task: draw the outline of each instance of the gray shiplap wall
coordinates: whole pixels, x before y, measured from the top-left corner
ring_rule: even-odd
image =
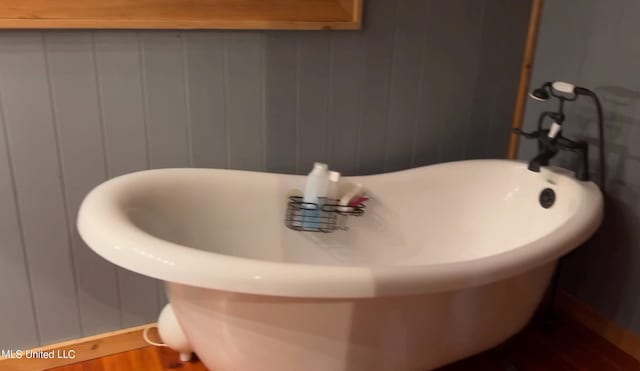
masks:
[[[640,3],[636,0],[546,0],[544,8],[532,80],[536,86],[547,80],[565,80],[593,89],[601,97],[605,113],[605,128],[607,167],[607,190],[605,219],[602,228],[593,239],[564,260],[561,278],[563,288],[627,329],[640,335],[640,200],[640,76],[637,72],[640,58],[640,45],[637,41],[640,30],[638,19]],[[595,111],[587,98],[569,106],[567,121],[564,126],[569,135],[585,139],[592,144],[591,162],[593,174],[598,172]],[[525,128],[532,129],[544,105],[531,101],[527,107]],[[525,142],[521,145],[520,158],[529,159],[535,152],[535,145]]]
[[[82,243],[75,229],[76,212],[84,194],[102,181],[124,173],[150,168],[195,166],[305,173],[314,161],[325,161],[347,174],[373,173],[473,157],[503,157],[505,153],[530,5],[528,1],[487,0],[479,1],[367,0],[366,25],[363,32],[312,32],[30,31],[0,31],[0,237],[0,316],[3,320],[0,348],[16,348],[44,344],[153,321],[166,300],[160,283],[116,267],[97,256]]]

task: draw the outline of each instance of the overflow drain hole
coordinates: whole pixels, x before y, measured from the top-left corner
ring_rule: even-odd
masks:
[[[544,188],[540,194],[539,199],[540,204],[543,208],[547,209],[552,207],[555,202],[556,198],[556,195],[554,190],[550,188]]]

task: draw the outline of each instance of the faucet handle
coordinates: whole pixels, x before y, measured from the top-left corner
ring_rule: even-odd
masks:
[[[537,132],[526,132],[518,128],[512,128],[511,132],[529,139],[534,139],[539,137],[541,133]]]
[[[565,150],[568,150],[574,152],[580,152],[585,150],[588,145],[585,141],[575,141],[567,138],[563,136],[556,137],[556,142],[559,147]]]

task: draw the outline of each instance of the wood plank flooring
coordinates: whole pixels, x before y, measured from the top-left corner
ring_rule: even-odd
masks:
[[[550,325],[546,322],[537,320],[525,330],[497,348],[440,369],[437,371],[631,371],[640,370],[640,362],[631,357],[586,328],[569,320],[557,320]],[[167,348],[148,347],[63,367],[55,368],[49,371],[143,371],[208,371],[200,362],[180,362],[176,353]]]

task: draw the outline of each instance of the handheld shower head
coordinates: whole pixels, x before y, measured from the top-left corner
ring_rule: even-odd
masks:
[[[552,97],[558,98],[562,100],[572,101],[576,99],[576,95],[580,92],[580,87],[577,87],[573,84],[561,81],[545,82],[541,87],[537,88],[530,92],[529,96],[534,99],[540,101],[545,101]]]
[[[551,85],[551,86],[554,91],[562,93],[572,95],[570,94],[575,94],[575,90],[576,86],[570,83],[565,82],[561,81],[554,81]]]
[[[549,94],[545,88],[544,87],[540,87],[530,92],[529,95],[532,98],[539,101],[545,101],[549,99]]]
[[[553,94],[551,88],[551,82],[547,82],[540,86],[540,87],[533,90],[529,93],[529,96],[534,99],[540,101],[547,101]]]

